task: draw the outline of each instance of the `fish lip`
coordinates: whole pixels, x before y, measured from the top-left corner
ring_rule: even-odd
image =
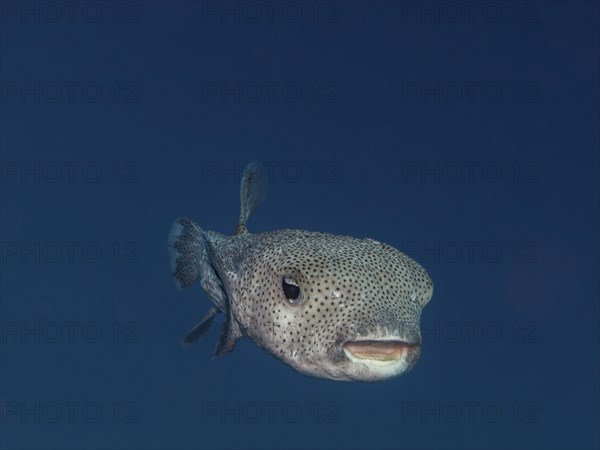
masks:
[[[365,339],[349,341],[344,342],[342,346],[343,351],[348,359],[357,362],[363,361],[368,362],[395,363],[405,358],[411,354],[420,353],[421,342],[417,341],[393,338],[387,339]]]

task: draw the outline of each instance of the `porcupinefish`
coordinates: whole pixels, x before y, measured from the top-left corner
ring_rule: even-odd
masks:
[[[264,191],[260,167],[251,162],[244,170],[241,185],[241,204],[239,220],[233,237],[205,230],[189,218],[178,218],[171,227],[168,240],[172,276],[179,289],[189,288],[198,281],[212,303],[206,315],[184,338],[184,343],[191,343],[207,332],[217,313],[223,313],[225,318],[221,335],[215,352],[216,357],[232,350],[237,340],[245,336],[282,361],[305,375],[341,381],[377,381],[400,375],[413,368],[421,352],[420,314],[433,295],[433,283],[425,269],[405,254],[388,245],[372,239],[362,239],[325,233],[286,229],[256,234],[249,233],[246,226],[248,219],[259,204]]]

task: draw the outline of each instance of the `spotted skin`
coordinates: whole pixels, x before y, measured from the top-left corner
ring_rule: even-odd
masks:
[[[405,254],[386,244],[373,240],[298,230],[281,230],[258,234],[247,233],[245,222],[239,235],[227,236],[209,231],[200,231],[202,244],[185,247],[196,251],[206,246],[206,253],[185,254],[181,252],[181,239],[200,227],[188,219],[178,219],[173,227],[180,229],[171,236],[173,276],[177,279],[177,273],[199,274],[203,286],[218,309],[227,316],[217,355],[231,350],[239,337],[246,336],[268,352],[305,375],[343,381],[377,381],[400,375],[413,367],[421,353],[420,314],[433,295],[433,284],[425,269]],[[388,361],[358,358],[344,346],[347,342],[400,342],[407,346],[401,357]],[[291,302],[281,285],[286,279],[299,287],[300,297]],[[199,262],[197,268],[184,270],[178,262],[187,264],[194,256]],[[185,287],[191,283],[191,278],[177,281]],[[224,298],[226,305],[218,306]]]

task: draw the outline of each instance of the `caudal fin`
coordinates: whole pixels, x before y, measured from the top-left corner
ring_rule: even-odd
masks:
[[[202,260],[206,252],[206,243],[202,230],[198,224],[191,220],[183,217],[175,220],[170,229],[168,240],[170,261],[171,273],[178,288],[183,289],[190,287],[197,281],[201,274],[201,268]]]
[[[240,213],[236,234],[243,234],[248,233],[246,226],[247,221],[256,208],[260,205],[265,195],[265,189],[264,174],[260,167],[259,163],[255,162],[251,162],[245,167],[241,183],[240,196],[241,198]]]

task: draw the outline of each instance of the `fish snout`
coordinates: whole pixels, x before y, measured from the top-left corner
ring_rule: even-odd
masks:
[[[412,365],[417,360],[420,354],[421,345],[418,342],[412,343],[399,340],[362,340],[360,341],[348,341],[343,346],[345,354],[352,360],[376,361],[387,362],[395,362],[403,360],[412,361]]]
[[[370,380],[383,379],[406,372],[412,368],[419,359],[421,352],[421,339],[419,326],[407,325],[396,329],[391,333],[376,333],[353,337],[343,342],[341,348],[346,359],[355,369],[350,369],[357,375],[357,379]]]

